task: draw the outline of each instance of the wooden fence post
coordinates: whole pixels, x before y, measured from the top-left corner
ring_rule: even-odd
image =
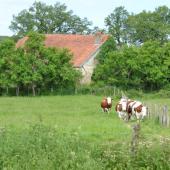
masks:
[[[167,124],[168,116],[168,109],[167,105],[164,105],[163,108],[162,123],[164,126],[167,126],[168,122]]]
[[[138,145],[139,141],[140,128],[140,124],[138,123],[136,124],[131,128],[133,129],[132,133],[131,148],[131,152],[133,156],[135,156],[137,152]]]

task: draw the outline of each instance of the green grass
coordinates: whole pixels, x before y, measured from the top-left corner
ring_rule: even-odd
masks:
[[[100,107],[100,103],[101,97],[89,96],[56,96],[54,97],[42,97],[28,98],[26,97],[0,98],[0,122],[1,126],[10,127],[20,130],[26,128],[31,124],[40,122],[41,120],[43,124],[56,128],[61,131],[68,132],[72,131],[76,131],[86,138],[94,140],[122,140],[127,137],[130,132],[130,130],[124,122],[118,119],[116,113],[113,111],[108,115],[102,112]]]
[[[80,96],[55,96],[33,97],[0,97],[0,169],[28,169],[32,170],[36,169],[85,169],[97,170],[102,169],[130,169],[133,164],[133,169],[139,169],[139,167],[143,167],[143,169],[170,169],[170,139],[170,129],[168,128],[162,127],[151,120],[146,120],[141,123],[141,127],[140,142],[142,143],[139,148],[139,152],[135,159],[132,158],[129,153],[132,134],[132,126],[137,122],[133,121],[126,123],[118,118],[117,114],[114,111],[114,106],[117,100],[114,100],[113,104],[113,108],[110,114],[103,113],[100,107],[101,96],[84,95]],[[161,103],[165,103],[169,105],[169,100],[165,99],[147,99],[146,102]],[[151,144],[153,147],[148,148]],[[162,140],[164,140],[162,145]]]
[[[109,115],[102,112],[100,106],[101,96],[83,95],[85,96],[56,96],[34,97],[4,97],[0,98],[0,127],[11,127],[17,130],[21,130],[27,128],[31,124],[37,123],[41,121],[44,124],[56,128],[61,131],[69,132],[72,131],[76,131],[85,137],[90,139],[103,140],[123,140],[124,138],[128,138],[131,131],[131,125],[135,122],[126,123],[119,119],[114,111],[114,106],[117,101],[113,101],[113,107],[111,112]],[[170,135],[169,129],[158,126],[160,125],[156,125],[151,121],[147,121],[143,123],[143,127],[144,133],[154,136],[165,134],[168,136]],[[166,103],[170,105],[170,101],[167,99],[150,99],[149,102],[152,103]]]

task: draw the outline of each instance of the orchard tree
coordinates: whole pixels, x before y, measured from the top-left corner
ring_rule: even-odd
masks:
[[[81,76],[80,72],[75,70],[70,62],[72,58],[72,54],[66,49],[50,48],[45,48],[41,51],[41,55],[45,58],[45,66],[43,74],[44,85],[48,88],[52,89],[56,88],[57,89],[64,88],[69,89],[70,87],[74,87],[76,86],[76,82],[79,81],[79,80]]]
[[[8,90],[11,84],[11,78],[12,72],[11,67],[13,63],[13,59],[15,55],[15,44],[13,40],[9,39],[6,39],[0,43],[0,87],[2,88],[6,88],[6,92],[8,95]]]
[[[23,79],[23,84],[28,87],[30,86],[32,89],[33,95],[35,95],[36,90],[35,90],[37,87],[46,89],[50,88],[54,88],[58,89],[62,87],[62,88],[75,87],[76,82],[78,81],[80,77],[80,73],[74,69],[71,63],[72,56],[70,52],[66,49],[48,48],[47,49],[44,45],[44,35],[33,32],[28,35],[28,39],[25,44],[23,48],[24,48],[24,66],[26,63],[25,75]]]

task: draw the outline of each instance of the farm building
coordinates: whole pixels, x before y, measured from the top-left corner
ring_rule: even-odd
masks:
[[[74,67],[82,72],[83,77],[81,81],[82,84],[88,84],[91,82],[91,78],[93,71],[94,68],[96,64],[96,60],[95,58],[98,53],[100,49],[100,47],[108,38],[108,36],[104,34],[100,33],[97,33],[93,35],[88,35],[68,34],[46,34],[45,37],[45,46],[48,47],[52,47],[67,48],[73,53],[73,57],[72,62]],[[19,47],[23,45],[27,39],[27,37],[24,37],[17,42],[16,47]]]

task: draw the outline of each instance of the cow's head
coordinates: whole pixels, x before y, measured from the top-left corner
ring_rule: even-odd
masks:
[[[144,119],[148,114],[148,107],[147,106],[143,106],[142,109],[141,114],[142,112],[142,119]]]
[[[112,103],[112,98],[111,97],[107,97],[107,103],[110,104]]]

